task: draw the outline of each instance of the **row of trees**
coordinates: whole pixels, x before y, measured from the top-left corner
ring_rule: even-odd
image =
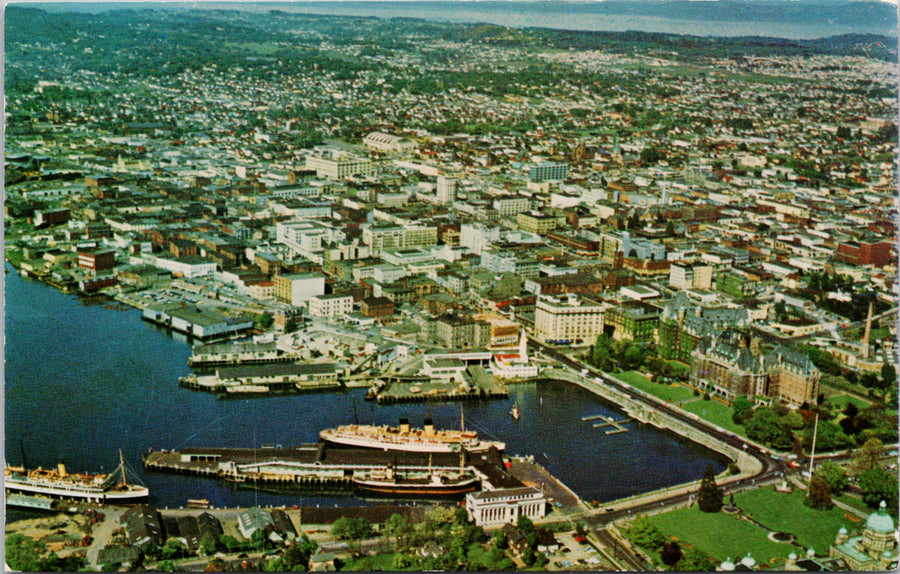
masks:
[[[827,461],[816,466],[811,480],[805,503],[813,508],[826,509],[833,507],[832,497],[840,495],[849,488],[851,478],[857,483],[863,500],[870,509],[876,509],[881,501],[885,501],[891,513],[896,515],[898,504],[898,484],[896,475],[881,467],[881,461],[885,453],[885,448],[880,440],[873,438],[862,445],[854,454],[848,471],[833,461]]]
[[[45,543],[17,533],[6,536],[5,541],[5,557],[6,565],[14,571],[37,572],[49,572],[53,571],[66,572],[74,572],[80,570],[85,564],[84,559],[74,554],[63,558],[59,557],[55,552],[51,552],[45,556],[47,548]]]
[[[616,371],[620,368],[627,370],[640,368],[651,353],[648,349],[632,341],[618,340],[613,341],[608,334],[603,333],[598,336],[590,353],[586,358],[588,362],[604,371]]]

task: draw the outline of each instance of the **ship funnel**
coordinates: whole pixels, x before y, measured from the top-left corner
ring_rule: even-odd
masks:
[[[408,434],[410,431],[410,427],[409,422],[407,418],[400,418],[399,423],[400,428],[400,432],[403,433]]]
[[[57,467],[58,474],[60,478],[65,478],[67,475],[66,469],[64,461],[61,458],[58,462]]]
[[[429,417],[424,420],[424,431],[426,436],[431,437],[435,435],[433,420]]]

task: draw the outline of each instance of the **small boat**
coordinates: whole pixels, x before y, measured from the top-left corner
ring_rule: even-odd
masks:
[[[514,420],[518,420],[520,417],[520,411],[517,405],[514,404],[511,409],[510,413]]]

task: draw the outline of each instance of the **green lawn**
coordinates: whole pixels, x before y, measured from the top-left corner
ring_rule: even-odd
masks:
[[[833,542],[840,527],[845,526],[850,532],[857,527],[859,518],[845,510],[835,507],[827,511],[818,511],[804,505],[805,492],[798,489],[791,494],[779,493],[771,489],[762,488],[737,494],[734,502],[746,513],[759,522],[774,530],[790,532],[797,537],[797,541],[806,548],[812,547],[820,554],[824,554]]]
[[[648,378],[634,371],[626,371],[612,375],[624,382],[636,388],[663,400],[673,402],[693,398],[693,390],[679,384],[661,384],[650,381]]]
[[[761,564],[765,562],[770,568],[782,565],[789,554],[797,549],[791,545],[773,542],[767,539],[768,532],[748,521],[741,519],[736,515],[728,515],[721,512],[713,514],[702,513],[695,505],[654,516],[652,520],[664,535],[676,538],[680,545],[696,548],[720,563],[728,558],[735,562],[750,552],[754,559]],[[777,559],[774,564],[770,559]]]
[[[845,394],[840,394],[828,397],[827,402],[836,406],[842,411],[848,403],[853,403],[861,410],[870,406],[870,403],[867,402],[860,398]]]
[[[687,411],[695,414],[703,419],[742,436],[747,436],[743,426],[735,424],[732,420],[733,409],[729,406],[715,400],[702,400],[683,405],[682,408]]]
[[[844,493],[835,499],[847,505],[862,511],[868,514],[872,512],[872,510],[861,498]]]
[[[655,516],[651,519],[665,535],[677,539],[680,544],[695,547],[720,562],[730,557],[734,561],[743,557],[749,552],[758,563],[766,563],[770,569],[783,565],[783,560],[793,551],[799,555],[802,551],[792,544],[771,542],[768,538],[768,530],[736,515],[722,513],[704,514],[694,505]],[[851,533],[859,527],[858,518],[836,507],[828,511],[817,511],[803,505],[804,492],[798,490],[790,494],[778,493],[769,487],[735,494],[735,504],[742,510],[742,514],[772,530],[793,533],[804,548],[814,548],[819,556],[826,553],[841,526],[845,526]]]
[[[394,565],[394,553],[378,554],[371,556],[367,556],[350,560],[340,569],[343,571],[395,571],[398,569]]]

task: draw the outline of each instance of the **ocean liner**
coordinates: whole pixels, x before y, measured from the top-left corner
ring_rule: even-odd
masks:
[[[463,449],[469,452],[484,451],[494,447],[501,451],[505,449],[505,444],[500,442],[480,440],[475,431],[455,430],[435,430],[431,420],[427,418],[423,429],[412,429],[406,419],[401,419],[399,427],[364,425],[346,425],[331,429],[325,429],[320,432],[320,439],[332,444],[375,449],[438,453],[443,452],[457,452]]]
[[[138,484],[129,484],[126,479],[124,462],[120,453],[120,464],[116,472],[108,474],[91,474],[69,473],[61,460],[55,469],[44,469],[40,468],[28,470],[24,467],[6,465],[4,474],[5,488],[8,494],[16,493],[28,495],[79,501],[118,504],[131,504],[147,499],[150,490],[146,487]],[[119,474],[122,481],[116,480]]]

